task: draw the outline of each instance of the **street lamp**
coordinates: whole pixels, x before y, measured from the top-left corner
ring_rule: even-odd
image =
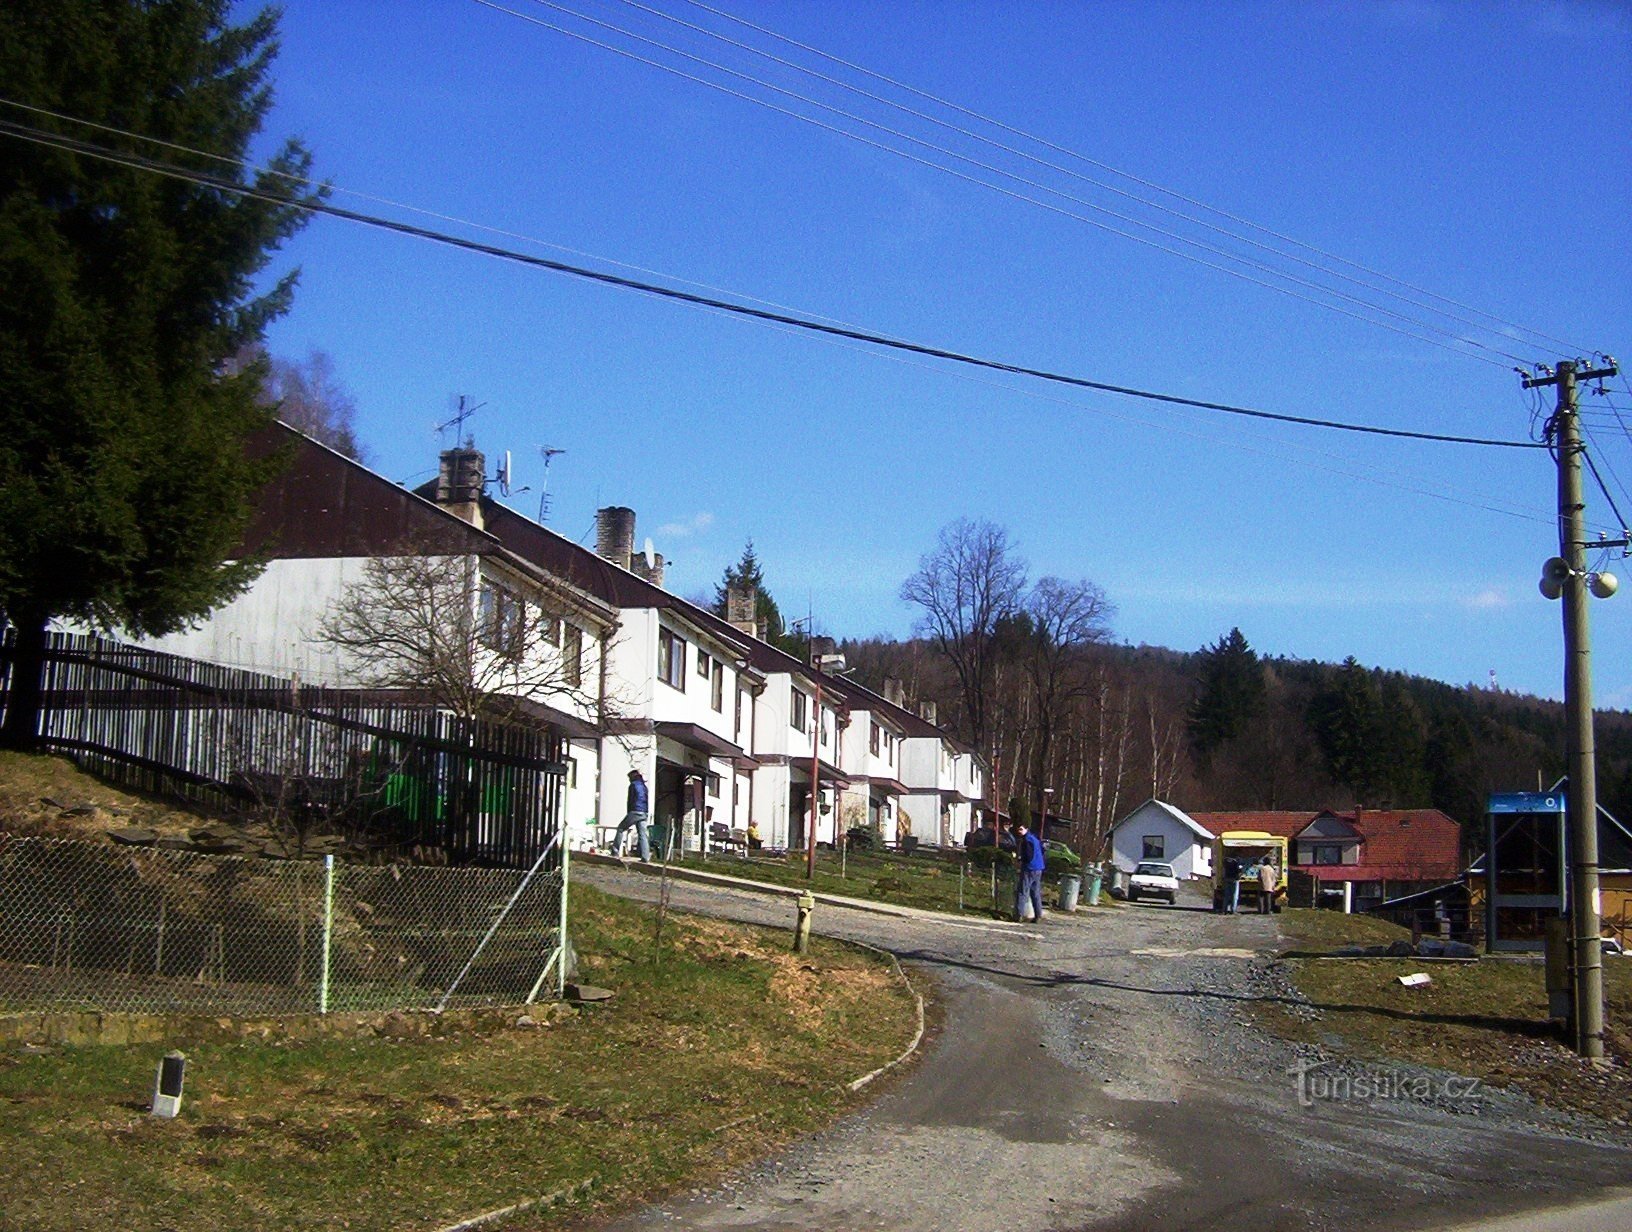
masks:
[[[823,673],[829,671],[840,673],[847,670],[843,654],[812,655],[814,694],[814,723],[812,731],[813,744],[810,777],[810,819],[807,837],[807,861],[806,878],[810,881],[814,878],[820,785],[820,743],[822,735],[822,711]],[[837,827],[840,821],[835,814],[835,843],[839,842]],[[837,794],[835,790],[835,811],[837,807]],[[839,735],[835,727],[835,741]]]

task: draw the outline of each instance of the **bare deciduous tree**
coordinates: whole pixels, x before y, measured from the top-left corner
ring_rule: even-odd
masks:
[[[1029,621],[1029,633],[1023,644],[1025,669],[1033,690],[1037,720],[1034,759],[1039,787],[1048,786],[1054,740],[1074,700],[1087,691],[1087,666],[1084,654],[1087,648],[1105,640],[1109,632],[1108,621],[1113,609],[1100,588],[1089,581],[1066,582],[1056,577],[1043,577],[1033,587],[1026,600],[1025,613]]]
[[[604,723],[608,716],[598,673],[586,665],[584,630],[569,619],[572,609],[566,588],[543,579],[518,579],[514,585],[484,577],[475,557],[416,551],[407,544],[399,555],[372,558],[323,623],[323,637],[346,652],[361,681],[369,686],[410,691],[463,719],[513,722],[526,716],[529,703],[565,706]]]
[[[227,362],[228,373],[240,372],[255,364],[262,365],[261,402],[284,422],[346,456],[361,461],[365,454],[355,432],[356,404],[354,396],[338,377],[334,360],[327,352],[313,348],[302,362],[268,354],[258,342],[242,348]]]
[[[919,569],[903,584],[900,597],[923,610],[918,625],[950,663],[956,675],[970,742],[985,753],[989,731],[988,691],[995,661],[995,630],[1000,619],[1018,609],[1026,578],[1026,564],[1016,555],[1004,529],[990,522],[960,518],[940,530],[935,548],[921,559]]]

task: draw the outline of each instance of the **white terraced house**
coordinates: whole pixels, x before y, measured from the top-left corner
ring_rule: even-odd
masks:
[[[833,845],[848,825],[874,826],[892,844],[900,821],[923,846],[960,842],[983,795],[984,775],[978,760],[927,719],[903,705],[807,665],[756,636],[752,594],[733,596],[734,623],[664,590],[662,558],[634,552],[634,513],[618,506],[600,510],[594,552],[488,498],[482,455],[469,447],[443,452],[438,479],[412,492],[282,424],[256,446],[290,450],[292,464],[266,488],[245,546],[270,562],[250,590],[188,632],[145,642],[156,649],[317,685],[351,689],[366,683],[359,663],[325,637],[325,621],[369,575],[370,562],[411,556],[453,562],[469,584],[475,626],[486,640],[502,641],[532,616],[538,628],[526,660],[555,666],[556,687],[540,691],[524,709],[530,721],[554,730],[565,742],[567,769],[558,806],[569,844],[603,849],[624,812],[629,768],[640,768],[649,785],[654,825],[680,851],[740,841],[752,822],[766,847],[798,849],[807,841],[813,778],[817,793],[816,842]]]

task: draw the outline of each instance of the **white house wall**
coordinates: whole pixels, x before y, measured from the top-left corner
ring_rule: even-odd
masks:
[[[298,675],[304,683],[337,687],[355,687],[359,670],[321,637],[322,623],[350,586],[363,578],[368,558],[325,558],[272,560],[251,586],[194,628],[158,638],[135,639],[138,643],[163,652],[284,677]]]
[[[1151,802],[1136,810],[1115,827],[1112,842],[1112,860],[1118,868],[1130,871],[1143,859],[1143,841],[1145,836],[1162,836],[1165,854],[1159,859],[1173,866],[1175,874],[1180,879],[1211,876],[1211,843],[1166,811]]]

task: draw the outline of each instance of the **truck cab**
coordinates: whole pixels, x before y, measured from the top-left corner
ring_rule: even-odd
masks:
[[[1230,900],[1230,883],[1233,879],[1239,888],[1238,910],[1257,910],[1264,893],[1258,871],[1265,859],[1272,861],[1277,871],[1276,887],[1270,893],[1272,911],[1279,912],[1284,905],[1288,880],[1289,839],[1260,831],[1226,831],[1215,837],[1212,856],[1212,899],[1214,912],[1226,911]]]

